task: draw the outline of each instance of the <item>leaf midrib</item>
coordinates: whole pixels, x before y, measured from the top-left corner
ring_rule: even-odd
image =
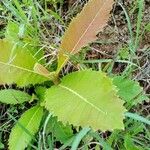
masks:
[[[16,68],[23,71],[27,71],[27,72],[39,75],[42,77],[44,77],[46,76],[42,76],[42,75],[35,72],[31,70],[21,67],[11,64],[5,63],[0,61],[0,64],[5,65]],[[45,78],[47,78],[50,79],[47,77]]]
[[[26,127],[24,126],[29,132],[30,134],[30,131],[27,129],[35,116],[39,110],[40,108],[41,110],[40,106],[34,113],[30,120],[27,124]],[[20,140],[21,139],[23,139],[21,137],[23,136],[24,132],[27,133],[24,131],[23,131],[20,136]],[[31,132],[31,135],[30,136],[33,134]],[[23,125],[22,124],[22,126],[23,126]],[[32,137],[31,136],[31,138],[32,138]],[[19,143],[20,143],[20,142],[19,141]]]
[[[89,25],[83,33],[73,48],[70,53],[72,54],[79,43],[87,32],[96,18],[97,18],[98,14],[100,13],[103,8],[103,7],[106,3],[108,0],[106,0],[98,11],[93,19]],[[62,65],[63,67],[66,62],[67,62],[68,58],[67,56],[66,58],[62,64],[60,68],[62,68]],[[58,72],[61,70],[57,71]],[[79,13],[79,15],[80,15],[80,14]],[[77,15],[77,17],[78,17],[78,16]]]
[[[91,26],[92,24],[95,20],[103,8],[103,7],[106,3],[108,0],[106,0],[98,11],[93,19],[89,25],[84,32],[75,45],[72,50],[71,53],[73,52],[81,40],[85,35]]]
[[[108,113],[104,111],[99,108],[90,102],[84,97],[80,94],[72,89],[66,86],[59,84],[61,85],[57,85],[60,87],[68,91],[74,95],[75,95],[81,99],[86,103],[97,110],[101,113],[105,114],[106,116],[107,114]]]

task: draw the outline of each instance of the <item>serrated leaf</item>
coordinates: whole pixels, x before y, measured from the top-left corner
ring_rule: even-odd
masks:
[[[140,87],[139,83],[136,81],[132,81],[134,80],[127,79],[121,76],[117,76],[113,78],[113,83],[117,86],[118,90],[118,95],[126,102],[131,104],[132,105],[138,105],[136,104],[141,103],[145,100],[148,101],[149,99],[145,94],[142,87]]]
[[[114,0],[89,0],[89,1],[84,7],[82,11],[73,19],[63,37],[62,42],[60,46],[58,60],[58,65],[57,72],[59,72],[63,66],[64,66],[68,59],[68,54],[71,55],[77,53],[81,48],[85,46],[89,43],[97,39],[96,35],[97,35],[98,32],[101,31],[106,24],[109,18],[111,9],[114,2]]]
[[[3,89],[5,90],[0,90],[0,102],[8,104],[19,104],[24,102],[27,101],[31,100],[31,96],[28,94],[24,92],[18,90],[10,89]]]
[[[50,131],[52,134],[56,139],[56,140],[62,142],[60,143],[64,143],[68,140],[73,136],[73,133],[71,125],[65,125],[61,122],[57,120],[57,117],[51,117],[47,125],[47,133],[49,134]]]
[[[25,112],[18,121],[18,122],[13,128],[10,134],[9,141],[9,150],[24,150],[31,141],[35,134],[37,132],[40,125],[41,120],[43,115],[43,108],[39,106],[35,106]]]
[[[29,84],[34,84],[41,83],[50,79],[50,78],[45,77],[42,75],[41,75],[33,70],[36,63],[37,63],[35,59],[32,56],[25,48],[21,47],[19,47],[6,40],[0,40],[0,79],[0,83],[4,83],[9,84],[16,83],[20,86],[25,86]]]
[[[126,111],[123,105],[123,101],[118,98],[115,86],[112,84],[112,80],[103,73],[95,71],[87,70],[83,71],[72,73],[64,77],[59,85],[53,86],[47,90],[46,95],[46,101],[45,106],[49,111],[54,113],[54,115],[58,116],[58,120],[59,120],[65,123],[68,122],[76,126],[81,126],[85,127],[89,126],[96,130],[99,129],[103,130],[124,129],[123,123],[124,113]]]

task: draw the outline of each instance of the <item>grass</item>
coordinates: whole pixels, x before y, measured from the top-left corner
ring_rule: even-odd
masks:
[[[92,68],[96,70],[101,70],[111,75],[115,73],[116,74],[123,75],[138,81],[144,88],[148,96],[150,89],[150,65],[149,61],[150,57],[150,47],[145,47],[145,44],[142,45],[143,40],[149,31],[148,22],[143,22],[144,12],[144,0],[133,0],[133,4],[125,5],[121,2],[118,2],[115,9],[120,6],[122,8],[121,13],[124,14],[125,25],[122,27],[128,27],[128,32],[123,36],[127,36],[129,40],[123,43],[117,40],[117,45],[115,48],[117,52],[113,55],[111,51],[103,51],[103,46],[107,46],[110,50],[114,44],[113,41],[106,38],[106,40],[99,40],[85,48],[84,48],[82,52],[74,57],[70,56],[71,60],[63,70],[62,75],[66,74],[69,72],[79,69]],[[19,39],[15,38],[16,43],[31,44],[37,44],[37,50],[34,54],[35,58],[39,55],[40,51],[44,49],[45,53],[44,57],[38,57],[39,61],[46,60],[44,65],[54,71],[57,57],[57,50],[61,40],[61,38],[66,28],[72,17],[79,12],[84,4],[84,2],[78,0],[72,5],[64,4],[64,0],[39,0],[31,1],[24,0],[23,4],[19,0],[8,1],[10,0],[5,0],[0,3],[1,18],[0,25],[0,37],[4,37],[5,29],[10,21],[13,22],[19,26]],[[78,129],[74,129],[74,136],[64,143],[57,140],[51,132],[47,133],[48,124],[51,114],[48,115],[45,120],[43,120],[39,131],[32,143],[29,145],[28,150],[34,149],[38,150],[43,149],[52,149],[57,148],[61,150],[68,149],[74,150],[99,149],[109,150],[113,149],[117,150],[150,150],[150,128],[149,103],[145,102],[135,107],[130,108],[130,111],[135,113],[126,113],[125,126],[125,131],[117,130],[111,133],[112,132],[95,132],[88,128]],[[0,105],[1,112],[0,113],[0,149],[7,149],[7,141],[10,130],[16,120],[20,117],[21,113],[26,110],[26,108],[30,107],[35,104],[33,103],[26,105],[16,106]],[[123,59],[120,52],[125,46],[128,52]],[[28,36],[33,41],[22,41],[22,37]],[[117,30],[117,35],[121,34],[121,30]],[[116,32],[113,25],[110,24],[111,28]],[[94,47],[98,45],[98,50]],[[122,28],[120,25],[116,28]],[[135,17],[138,19],[131,20]],[[109,31],[106,35],[110,35]],[[0,87],[3,88],[10,88],[8,87]],[[135,25],[137,29],[134,29]],[[142,28],[144,25],[144,31]]]

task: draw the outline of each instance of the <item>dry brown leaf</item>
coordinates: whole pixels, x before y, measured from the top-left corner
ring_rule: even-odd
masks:
[[[46,76],[44,77],[52,78],[52,72],[49,72],[45,67],[38,63],[36,63],[34,67],[34,71],[41,75]]]
[[[106,25],[110,15],[110,12],[112,8],[114,1],[115,0],[89,0],[89,1],[84,7],[82,11],[73,19],[63,37],[62,42],[60,46],[58,58],[58,64],[57,73],[59,73],[59,72],[68,60],[69,57],[67,56],[68,54],[71,55],[77,53],[81,48],[85,46],[89,43],[96,40],[97,38],[96,36],[98,32],[102,30],[105,25]]]

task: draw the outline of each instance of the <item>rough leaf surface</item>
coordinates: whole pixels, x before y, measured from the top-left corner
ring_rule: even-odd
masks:
[[[10,134],[9,141],[9,150],[24,150],[31,141],[35,134],[37,132],[40,125],[41,120],[43,115],[43,111],[42,107],[38,106],[35,106],[25,112],[18,121],[18,122],[13,128]]]
[[[118,94],[120,97],[121,98],[126,102],[131,104],[132,105],[137,105],[138,103],[142,103],[144,100],[147,101],[150,99],[146,96],[142,87],[140,87],[139,83],[136,81],[132,81],[134,80],[127,79],[121,76],[117,76],[113,78],[113,82],[115,86],[116,85],[118,89]]]
[[[60,46],[59,52],[58,63],[58,67],[57,71],[59,72],[60,70],[64,65],[68,59],[68,54],[74,54],[78,52],[81,48],[85,46],[89,43],[97,39],[96,35],[97,35],[98,32],[101,31],[106,24],[109,18],[111,9],[114,2],[114,0],[89,0],[89,1],[85,6],[81,12],[73,19],[63,37],[62,42]]]
[[[124,128],[123,121],[125,109],[123,106],[123,101],[118,98],[116,89],[113,85],[111,79],[107,77],[104,73],[88,70],[72,73],[64,77],[59,85],[54,86],[47,90],[46,95],[46,101],[45,106],[49,111],[54,113],[54,115],[58,116],[58,120],[59,120],[65,123],[68,122],[76,126],[81,126],[85,127],[89,126],[96,130],[100,129],[104,131],[107,130],[120,129]]]
[[[3,89],[5,90],[0,90],[0,102],[8,104],[19,104],[24,102],[27,101],[31,100],[31,96],[28,94],[24,92],[18,90],[10,89]]]
[[[28,51],[22,47],[21,48],[11,43],[6,40],[0,40],[0,79],[0,84],[6,83],[7,84],[17,83],[20,86],[25,86],[29,84],[34,84],[41,83],[47,80],[49,79],[39,74],[33,70],[34,66],[36,63],[36,61]]]

